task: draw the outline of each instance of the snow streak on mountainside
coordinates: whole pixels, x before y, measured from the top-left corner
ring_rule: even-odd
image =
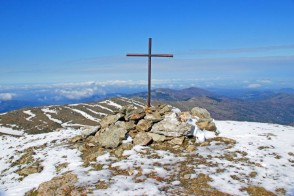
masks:
[[[124,105],[133,104],[139,107],[144,107],[144,100],[140,101],[123,97],[119,97],[97,102],[89,103],[85,103],[65,105],[56,105],[40,107],[33,107],[35,108],[16,110],[11,112],[5,113],[0,115],[0,126],[8,128],[14,130],[23,130],[28,133],[42,133],[51,132],[51,131],[68,127],[73,127],[77,128],[85,126],[95,126],[100,120],[102,118],[116,111]],[[0,127],[0,133],[5,128],[1,129]]]
[[[0,135],[0,193],[8,196],[21,195],[56,176],[62,177],[67,176],[77,180],[70,184],[80,190],[85,190],[88,195],[175,195],[196,193],[200,194],[204,192],[197,192],[199,187],[209,191],[217,191],[234,195],[247,195],[252,190],[266,191],[263,188],[269,193],[294,195],[294,141],[294,127],[273,124],[227,121],[215,121],[221,137],[203,143],[192,150],[174,146],[159,149],[157,145],[152,145],[147,147],[135,146],[124,150],[121,157],[116,156],[116,150],[99,152],[96,158],[87,164],[82,160],[80,151],[74,145],[67,140],[81,133],[81,129],[75,130],[66,126],[59,131],[41,134],[16,137],[5,135]],[[45,113],[54,115],[53,107]],[[123,143],[129,143],[126,139]]]

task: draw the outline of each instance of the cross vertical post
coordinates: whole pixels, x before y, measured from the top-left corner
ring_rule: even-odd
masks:
[[[151,61],[152,57],[173,57],[173,54],[152,54],[152,38],[149,38],[148,49],[148,54],[127,54],[127,56],[136,57],[148,57],[148,92],[147,107],[150,108],[151,106]]]
[[[149,50],[148,55],[149,53],[148,60],[148,96],[147,103],[147,107],[150,107],[151,105],[151,58],[152,42],[152,38],[149,38]]]

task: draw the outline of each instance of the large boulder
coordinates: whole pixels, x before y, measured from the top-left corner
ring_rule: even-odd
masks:
[[[210,114],[206,109],[198,107],[193,107],[195,108],[192,108],[191,112],[192,116],[195,116],[199,118],[209,118],[207,119],[211,118]]]
[[[178,119],[175,113],[165,115],[165,119],[161,121],[153,125],[153,126],[150,132],[170,137],[179,137],[187,135],[191,130],[192,129],[192,125],[187,123],[181,122]]]
[[[199,129],[203,130],[212,131],[216,131],[217,129],[215,123],[214,124],[213,119],[209,118],[202,118],[200,119],[196,122],[196,126],[197,125]]]
[[[125,122],[118,121],[116,124],[99,131],[100,132],[97,132],[95,136],[97,139],[99,145],[106,148],[115,148],[121,144],[123,139],[125,139],[126,134],[127,132]]]
[[[30,195],[74,195],[74,193],[77,194],[77,190],[75,188],[75,184],[78,180],[77,175],[72,173],[68,173],[62,176],[55,177],[51,180],[40,184],[37,190],[36,191],[32,191]]]

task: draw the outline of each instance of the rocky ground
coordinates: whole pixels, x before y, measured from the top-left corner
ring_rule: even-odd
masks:
[[[70,127],[65,127],[53,132],[39,134],[35,135],[25,134],[19,137],[4,135],[0,136],[0,194],[11,195],[172,195],[292,195],[294,191],[294,144],[292,140],[294,133],[294,127],[270,124],[227,121],[214,121],[207,110],[196,107],[187,112],[182,112],[168,105],[162,105],[146,109],[138,106],[130,105],[123,106],[116,103],[116,110],[111,114],[104,117],[92,126],[82,126],[77,129]],[[32,110],[26,114],[34,119]],[[91,119],[95,116],[87,116]]]

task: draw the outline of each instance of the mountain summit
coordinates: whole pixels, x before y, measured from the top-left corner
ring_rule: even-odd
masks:
[[[294,162],[293,141],[288,139],[294,136],[294,127],[271,124],[228,121],[215,121],[206,109],[197,107],[185,112],[166,104],[146,109],[139,101],[125,98],[118,98],[114,100],[106,100],[101,103],[91,104],[78,104],[65,106],[65,111],[57,106],[48,106],[44,108],[29,108],[22,111],[23,116],[19,118],[20,122],[2,124],[0,130],[3,134],[0,138],[0,194],[9,195],[127,195],[287,195],[293,194]],[[49,125],[44,129],[37,129],[48,124],[49,120],[59,125],[51,129]],[[110,115],[103,114],[99,108],[104,108],[104,112],[112,110]],[[45,118],[39,118],[40,113]]]

